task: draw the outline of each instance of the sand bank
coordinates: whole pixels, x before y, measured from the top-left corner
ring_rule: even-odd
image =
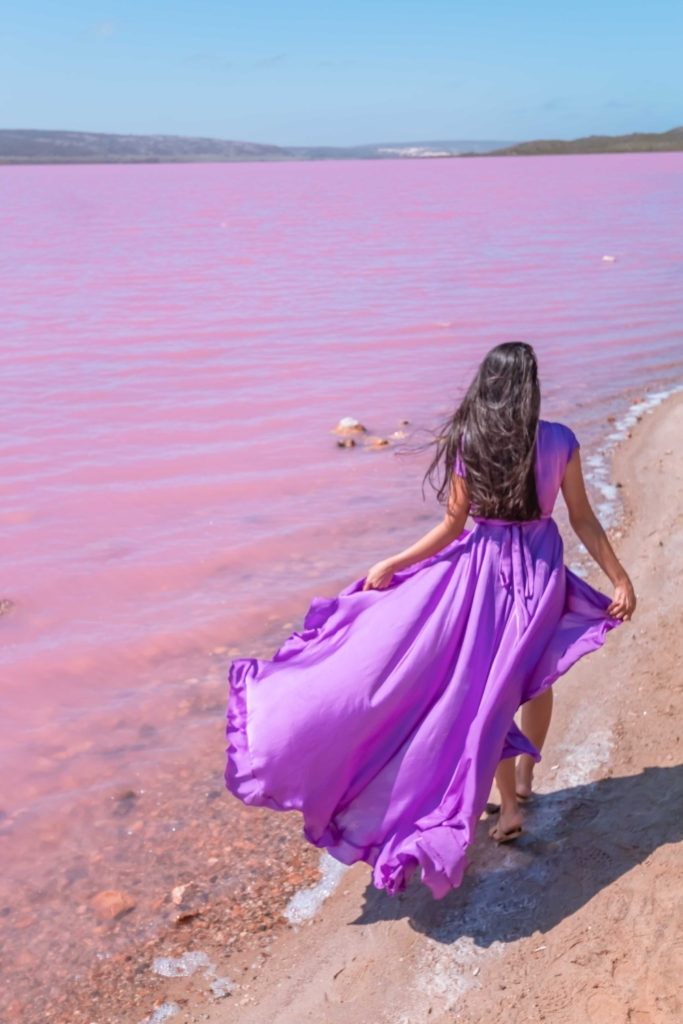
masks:
[[[640,603],[634,621],[612,632],[605,647],[581,662],[556,685],[556,713],[536,782],[538,794],[527,811],[527,833],[515,846],[495,847],[487,837],[487,823],[482,821],[463,886],[437,902],[416,877],[406,893],[392,899],[371,886],[369,866],[360,864],[329,878],[306,906],[291,904],[290,921],[232,953],[220,936],[188,934],[186,957],[153,965],[138,982],[148,993],[148,1022],[276,1024],[447,1024],[532,1024],[543,1021],[555,1024],[666,1024],[681,1019],[682,1007],[677,988],[683,965],[676,957],[676,907],[683,893],[680,871],[683,777],[680,739],[683,560],[683,465],[678,442],[683,433],[683,394],[678,394],[644,416],[615,454],[612,478],[624,496],[624,519],[613,532],[615,545],[634,580]],[[140,1024],[142,1014],[120,1005],[116,1021]],[[597,569],[590,581],[606,590],[608,585]],[[225,935],[235,922],[225,921]]]

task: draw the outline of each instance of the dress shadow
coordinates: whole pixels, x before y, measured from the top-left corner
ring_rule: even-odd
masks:
[[[460,887],[437,901],[419,879],[419,867],[405,892],[393,897],[369,884],[364,894],[364,907],[352,925],[408,918],[412,928],[445,945],[469,936],[477,946],[487,947],[496,942],[512,942],[537,932],[545,933],[590,901],[599,892],[647,858],[658,847],[683,840],[683,765],[646,768],[637,775],[608,778],[534,797],[527,810],[524,835],[513,844],[497,846],[488,838],[489,823],[479,821],[476,839],[469,852],[470,866]]]

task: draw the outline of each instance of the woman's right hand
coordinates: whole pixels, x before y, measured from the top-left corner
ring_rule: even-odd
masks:
[[[448,507],[443,520],[429,531],[415,543],[406,549],[372,566],[368,572],[362,590],[385,589],[390,586],[395,573],[425,560],[437,553],[461,535],[464,529],[469,509],[469,496],[465,480],[454,474],[451,494]]]
[[[389,561],[380,561],[371,567],[367,574],[363,588],[363,591],[371,590],[375,589],[379,590],[386,589],[390,584],[394,574],[394,570]]]

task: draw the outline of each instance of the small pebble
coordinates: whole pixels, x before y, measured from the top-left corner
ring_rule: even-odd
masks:
[[[112,920],[119,918],[136,907],[136,902],[133,898],[124,892],[116,890],[102,890],[91,900],[90,904],[100,918]]]

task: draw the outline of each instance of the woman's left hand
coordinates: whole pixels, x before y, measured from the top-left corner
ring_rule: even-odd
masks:
[[[607,613],[610,617],[620,619],[623,621],[630,621],[636,606],[636,598],[633,586],[629,578],[627,576],[614,585],[614,592],[612,601],[607,609]]]
[[[379,590],[387,588],[391,583],[394,573],[391,563],[387,561],[380,561],[371,567],[367,574],[363,588],[363,591],[375,589]]]

